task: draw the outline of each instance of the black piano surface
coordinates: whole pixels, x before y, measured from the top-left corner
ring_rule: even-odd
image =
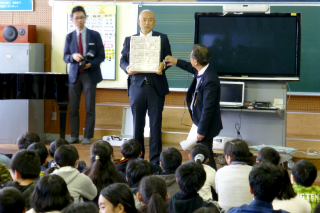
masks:
[[[26,73],[0,73],[0,100],[11,99],[54,99],[59,106],[60,116],[60,137],[65,139],[66,113],[69,99],[68,96],[68,74],[55,73],[47,72],[30,72]]]

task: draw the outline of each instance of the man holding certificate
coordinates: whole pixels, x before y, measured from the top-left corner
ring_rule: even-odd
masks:
[[[214,137],[217,136],[222,128],[222,124],[220,110],[220,82],[217,74],[212,65],[209,65],[210,53],[207,47],[199,44],[195,44],[190,55],[190,62],[175,58],[171,56],[167,56],[164,61],[170,66],[176,65],[176,66],[193,74],[194,78],[192,83],[187,92],[187,103],[191,117],[194,123],[192,128],[196,128],[197,143],[207,146],[210,152],[209,161],[209,165],[215,169],[216,169],[216,165],[213,156],[212,146]]]
[[[165,74],[166,66],[164,62],[162,62],[167,55],[172,55],[171,49],[167,35],[152,30],[156,22],[155,17],[153,12],[148,10],[143,10],[139,16],[138,23],[141,29],[140,33],[132,36],[151,37],[160,37],[160,42],[158,54],[153,55],[154,51],[151,45],[150,51],[143,55],[150,55],[145,59],[148,60],[151,58],[158,57],[158,71],[150,71],[146,70],[142,71],[132,70],[130,65],[133,61],[137,64],[146,64],[144,60],[140,57],[139,53],[131,54],[130,50],[131,46],[131,37],[126,37],[123,45],[122,56],[120,60],[120,66],[128,76],[128,93],[130,101],[131,110],[133,115],[134,139],[138,140],[141,144],[143,153],[142,157],[144,157],[145,152],[144,143],[144,131],[146,111],[147,112],[150,119],[150,162],[154,165],[159,165],[159,157],[162,150],[161,130],[162,122],[162,113],[164,105],[165,97],[169,92],[168,82]]]

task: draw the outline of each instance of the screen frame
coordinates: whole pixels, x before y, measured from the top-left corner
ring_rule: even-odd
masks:
[[[222,74],[217,72],[220,79],[233,80],[261,80],[266,81],[264,80],[271,81],[300,81],[300,71],[301,49],[301,13],[272,13],[268,14],[264,13],[232,13],[210,12],[196,12],[194,19],[194,44],[198,44],[200,39],[199,32],[199,22],[201,17],[292,17],[296,17],[296,51],[295,55],[296,61],[296,73],[294,74],[274,75],[276,74],[261,74],[257,73],[249,74],[242,75],[238,73],[226,73]]]
[[[240,107],[244,105],[245,93],[244,95],[245,89],[245,82],[241,82],[225,81],[220,81],[220,85],[225,84],[231,84],[236,85],[234,84],[241,85],[242,85],[242,102],[221,102],[220,100],[220,105],[229,106],[238,106]]]

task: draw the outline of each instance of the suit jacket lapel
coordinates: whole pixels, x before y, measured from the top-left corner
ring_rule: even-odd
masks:
[[[77,34],[76,36],[77,33],[75,29],[72,35],[72,41],[76,43],[75,44],[76,52],[78,52],[78,47]]]
[[[89,43],[91,36],[91,32],[87,27],[86,38],[86,53],[90,52],[89,51]]]

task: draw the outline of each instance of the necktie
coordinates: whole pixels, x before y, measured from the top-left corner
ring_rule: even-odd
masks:
[[[78,51],[80,54],[83,54],[82,37],[80,32],[79,34],[79,38]],[[85,70],[84,69],[80,69],[79,67],[79,72],[85,72]]]

